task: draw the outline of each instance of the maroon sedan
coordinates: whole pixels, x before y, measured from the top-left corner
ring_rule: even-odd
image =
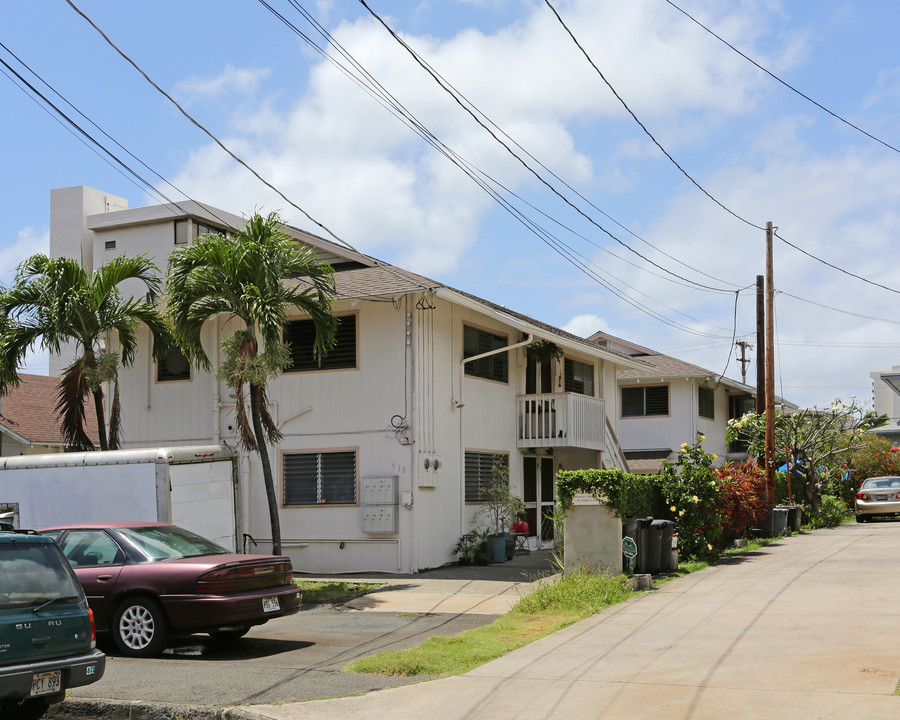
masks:
[[[42,529],[41,533],[55,538],[83,587],[94,615],[98,632],[111,632],[116,645],[124,655],[147,658],[166,648],[170,636],[206,632],[215,637],[236,638],[272,618],[293,614],[300,610],[301,592],[292,582],[292,565],[288,557],[233,554],[215,543],[177,526],[152,522],[115,522],[68,525]]]

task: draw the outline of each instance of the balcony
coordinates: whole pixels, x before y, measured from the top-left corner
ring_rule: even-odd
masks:
[[[547,393],[517,396],[517,448],[527,448],[570,447],[604,451],[606,439],[606,413],[604,400],[575,393]]]

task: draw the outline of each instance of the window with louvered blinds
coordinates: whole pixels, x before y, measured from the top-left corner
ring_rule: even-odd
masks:
[[[355,368],[357,364],[357,346],[356,315],[339,316],[335,336],[335,344],[324,356],[316,357],[314,350],[316,334],[314,321],[310,319],[296,320],[287,322],[284,327],[283,339],[290,347],[291,363],[284,371],[289,372]]]
[[[621,397],[621,412],[624,417],[669,415],[669,399],[668,386],[664,386],[634,387],[628,387],[622,388]]]
[[[465,454],[465,502],[470,503],[484,502],[488,500],[487,491],[492,481],[492,468],[495,461],[508,466],[508,457],[503,454],[468,451]]]
[[[508,383],[508,352],[499,352],[498,353],[469,362],[464,365],[466,375]],[[469,326],[464,326],[464,358],[476,356],[508,346],[508,341],[506,337],[495,334]]]
[[[338,451],[314,453],[284,453],[283,458],[283,505],[357,504],[357,492],[356,451]]]

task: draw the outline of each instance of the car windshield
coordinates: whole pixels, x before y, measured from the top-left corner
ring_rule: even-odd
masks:
[[[149,561],[156,561],[175,558],[186,558],[229,553],[226,549],[213,542],[182,528],[175,526],[149,526],[137,528],[119,528],[118,532],[124,540]]]
[[[0,544],[0,610],[5,609],[44,605],[63,600],[74,602],[81,598],[81,589],[55,545],[47,543],[17,543],[13,542]]]

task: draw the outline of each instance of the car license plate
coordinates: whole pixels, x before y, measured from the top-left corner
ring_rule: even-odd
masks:
[[[876,495],[875,498],[876,501],[885,501],[889,498],[888,497],[887,495]]]
[[[268,598],[263,598],[262,603],[264,612],[271,612],[280,611],[280,602],[278,597],[266,597]]]
[[[50,671],[52,672],[37,673],[33,674],[30,696],[36,696],[59,692],[61,689],[61,671]]]

